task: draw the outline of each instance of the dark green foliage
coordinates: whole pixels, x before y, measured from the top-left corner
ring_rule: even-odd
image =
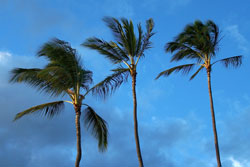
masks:
[[[104,99],[108,94],[112,94],[123,82],[126,82],[129,75],[129,69],[122,68],[119,68],[112,70],[113,72],[114,73],[109,76],[108,76],[102,81],[93,87],[91,90],[93,94],[97,94],[103,97]]]
[[[219,49],[218,47],[220,39],[219,36],[220,34],[218,26],[212,21],[210,20],[204,23],[198,20],[191,24],[187,25],[182,33],[181,33],[175,38],[173,42],[168,42],[165,46],[165,51],[173,54],[171,58],[171,62],[174,61],[179,61],[185,59],[190,60],[194,60],[196,65],[201,66],[191,77],[190,80],[192,80],[204,67],[211,72],[211,66],[218,62],[222,63],[227,67],[231,66],[236,67],[240,66],[242,62],[242,56],[236,56],[219,60],[212,63],[210,62],[216,57],[216,53]],[[194,67],[189,64],[186,65],[181,65],[164,71],[159,74],[156,79],[163,75],[168,76],[173,72],[177,72],[182,71],[185,75]]]
[[[106,56],[112,63],[116,64],[122,62],[123,59],[125,59],[125,61],[129,60],[129,59],[124,51],[125,50],[123,50],[113,42],[108,42],[101,40],[97,38],[90,38],[83,44],[82,45],[96,50],[100,53]]]
[[[47,76],[49,81],[58,86],[59,85],[63,85],[66,89],[70,89],[72,88],[76,93],[77,89],[77,84],[81,84],[83,88],[87,89],[89,84],[92,82],[92,72],[85,70],[81,64],[81,62],[80,58],[77,54],[76,50],[71,48],[71,47],[68,42],[63,41],[58,39],[53,39],[53,40],[43,45],[41,49],[39,50],[38,55],[38,56],[42,56],[47,58],[48,60],[49,58],[49,63],[45,69],[47,71],[47,75],[45,71],[44,70],[44,75]],[[56,75],[57,79],[50,79],[55,77]],[[59,73],[54,72],[59,71]]]
[[[90,128],[94,137],[98,140],[98,146],[100,151],[105,151],[107,148],[108,142],[107,140],[108,136],[108,132],[107,125],[106,121],[101,118],[93,109],[93,108],[85,104],[83,104],[87,106],[84,111],[85,115],[84,116],[84,121],[87,128],[88,129]]]
[[[218,62],[220,62],[224,65],[226,66],[224,67],[231,67],[229,66],[236,67],[237,67],[241,65],[242,63],[242,56],[233,56],[235,57],[231,57],[219,60],[213,63],[214,64]]]
[[[107,58],[114,64],[118,64],[122,67],[120,67],[115,70],[111,70],[114,72],[93,88],[92,89],[92,93],[101,95],[105,98],[106,95],[111,94],[121,85],[123,81],[126,81],[128,76],[131,72],[136,70],[137,63],[138,63],[140,58],[144,56],[144,51],[150,48],[152,44],[150,38],[155,34],[152,32],[154,25],[153,19],[146,20],[146,27],[147,31],[145,33],[143,32],[140,24],[137,25],[138,35],[137,38],[134,30],[134,26],[131,20],[129,21],[123,17],[120,21],[115,18],[111,17],[105,17],[103,20],[111,30],[115,38],[116,42],[111,41],[109,42],[103,40],[95,37],[87,39],[82,45],[83,46],[96,50]]]
[[[87,90],[90,83],[92,83],[92,72],[84,69],[80,63],[80,59],[75,50],[71,48],[68,43],[58,39],[53,39],[52,41],[45,44],[43,46],[38,53],[38,56],[43,56],[47,58],[49,62],[45,68],[41,69],[33,68],[35,69],[26,69],[18,68],[11,71],[12,76],[11,77],[10,82],[25,82],[41,91],[51,95],[52,96],[57,96],[61,94],[64,95],[67,89],[72,89],[77,93],[77,85],[79,85],[83,88]]]
[[[194,66],[196,65],[194,64],[185,64],[187,65],[182,65],[171,68],[160,73],[156,78],[157,79],[163,75],[164,76],[169,76],[171,73],[176,72],[182,71],[183,75],[184,74],[190,73],[189,72],[193,67]]]
[[[60,113],[64,107],[64,102],[62,101],[57,101],[55,102],[47,103],[35,106],[28,109],[24,111],[19,113],[15,116],[14,121],[15,121],[28,114],[35,113],[43,113],[41,114],[48,117],[52,117]]]

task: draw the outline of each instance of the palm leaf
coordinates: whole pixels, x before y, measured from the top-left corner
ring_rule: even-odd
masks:
[[[133,57],[135,56],[136,46],[136,37],[134,31],[134,27],[132,21],[128,21],[127,19],[123,18],[121,19],[123,30],[125,33],[125,38],[127,42],[126,41],[127,46],[126,48],[129,55]]]
[[[11,74],[10,80],[9,82],[13,83],[20,82],[18,83],[23,82],[24,82],[29,84],[32,85],[38,82],[41,82],[39,78],[37,76],[38,72],[39,72],[42,70],[37,68],[29,69],[20,68],[16,68],[14,69],[10,72]]]
[[[141,25],[142,24],[138,24],[137,26],[138,32],[138,37],[136,46],[136,50],[135,55],[139,55],[140,51],[142,47],[142,45],[143,31]]]
[[[127,80],[129,73],[129,69],[123,68],[119,68],[112,70],[113,72],[113,74],[112,74],[104,79],[104,80],[99,83],[89,90],[94,94],[98,94],[104,98],[109,94],[112,94],[123,82],[127,81]]]
[[[115,39],[119,45],[120,44],[124,49],[124,50],[129,51],[129,44],[124,31],[123,27],[120,22],[116,18],[110,17],[104,17],[103,20],[106,24],[111,30],[115,38]]]
[[[87,106],[88,107],[84,110],[85,112],[84,121],[87,128],[87,129],[91,128],[92,134],[98,141],[98,146],[100,151],[104,151],[107,149],[108,141],[108,130],[106,121],[101,118],[91,107],[85,104],[83,104]]]
[[[190,78],[191,81],[204,67],[205,66],[201,66]]]
[[[231,57],[219,60],[213,63],[212,65],[218,62],[223,63],[221,64],[225,65],[225,67],[229,67],[230,66],[235,67],[239,67],[242,63],[242,56],[233,56],[235,57]]]
[[[152,32],[154,27],[154,22],[152,18],[150,18],[150,19],[146,21],[146,27],[147,31],[143,36],[143,40],[142,38],[143,43],[139,53],[137,56],[143,56],[144,51],[152,47],[152,41],[151,43],[150,38],[156,33]]]
[[[170,75],[171,73],[176,72],[176,73],[182,71],[183,74],[187,74],[192,69],[195,64],[185,64],[187,65],[182,65],[171,68],[164,71],[159,74],[158,75],[156,78],[157,79],[162,76],[166,76],[166,77]]]
[[[45,80],[41,78],[38,76],[42,69],[34,68],[32,69],[16,68],[11,71],[11,77],[9,82],[14,83],[19,83],[23,82],[28,84],[33,87],[35,87],[40,91],[45,91],[45,92],[50,90],[50,91],[54,90],[52,89],[52,85]]]
[[[217,50],[219,49],[215,47],[218,47],[218,44],[220,40],[219,37],[219,28],[213,21],[209,20],[206,22],[207,27],[208,26],[211,37],[212,46],[213,48],[211,49],[216,50]]]
[[[53,96],[53,94],[58,95],[62,94],[66,90],[71,88],[74,87],[74,82],[72,77],[65,69],[60,66],[50,66],[42,70],[38,73],[38,77],[43,80],[46,81],[47,85],[50,85],[51,88],[49,89],[46,87],[42,89],[47,93],[51,93]]]
[[[62,64],[68,65],[70,64],[75,67],[78,66],[79,60],[78,60],[79,58],[75,49],[72,48],[69,43],[59,39],[55,38],[51,40],[43,45],[39,50],[37,54],[40,57],[45,57],[51,62],[59,62]]]
[[[64,73],[62,73],[60,78],[59,75],[51,75],[53,74],[57,73],[56,72],[55,68],[45,69],[39,69],[35,68],[31,69],[17,68],[11,71],[11,76],[10,81],[11,83],[20,82],[18,83],[22,82],[26,83],[33,87],[37,88],[38,91],[43,92],[44,92],[51,95],[52,96],[57,96],[64,93],[64,91],[70,86],[64,84],[67,83],[65,82],[69,83],[69,80],[65,80],[66,75],[64,75]],[[59,80],[58,78],[59,76]]]
[[[171,59],[171,63],[173,61],[178,61],[184,59],[184,58],[188,59],[192,58],[190,59],[196,59],[198,63],[199,62],[201,61],[201,57],[199,55],[200,53],[198,52],[193,48],[192,47],[179,42],[170,42],[165,45],[165,51],[167,52],[171,52],[171,53],[175,52]]]
[[[82,44],[80,45],[96,50],[100,53],[106,56],[111,62],[115,64],[119,63],[123,60],[121,56],[125,56],[123,54],[119,54],[120,52],[121,51],[116,48],[116,44],[113,42],[108,43],[108,42],[105,41],[97,38],[89,38]],[[125,59],[128,59],[126,56]]]
[[[55,38],[48,42],[43,45],[40,49],[37,54],[40,57],[44,57],[48,59],[49,61],[49,66],[52,65],[56,65],[61,67],[71,75],[73,76],[77,75],[78,71],[81,67],[81,60],[77,53],[77,51],[71,47],[69,43]]]
[[[81,87],[86,90],[90,89],[89,88],[89,84],[91,84],[93,82],[92,77],[93,74],[92,71],[84,70],[86,69],[81,69],[79,75],[80,75],[79,78],[79,83],[81,83]]]
[[[52,117],[60,113],[60,112],[64,107],[64,101],[57,101],[55,102],[47,103],[35,106],[28,109],[17,114],[16,115],[14,119],[14,121],[15,121],[28,114],[40,112],[43,113],[41,114],[48,117]]]

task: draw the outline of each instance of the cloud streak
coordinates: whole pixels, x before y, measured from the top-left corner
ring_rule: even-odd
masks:
[[[238,42],[238,48],[244,52],[244,53],[248,53],[249,51],[250,44],[246,38],[241,34],[239,30],[239,26],[237,25],[231,25],[227,27],[226,26],[226,31],[231,38],[235,39],[236,42]]]
[[[10,52],[2,51],[0,51],[0,64],[5,64],[11,57],[12,56]]]

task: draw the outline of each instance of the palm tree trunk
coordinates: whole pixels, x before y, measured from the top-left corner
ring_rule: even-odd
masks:
[[[215,147],[216,153],[217,163],[217,167],[221,167],[220,155],[219,151],[219,147],[217,134],[216,125],[215,117],[214,108],[212,95],[211,84],[210,71],[211,71],[209,67],[207,70],[208,87],[210,102],[211,113],[212,117],[213,129],[214,137]]]
[[[144,167],[142,158],[141,154],[140,145],[138,132],[138,128],[137,113],[137,103],[136,92],[135,88],[136,84],[136,72],[132,73],[132,83],[133,99],[133,104],[134,104],[133,108],[134,112],[133,110],[134,120],[134,132],[136,144],[137,156],[138,156],[139,164],[140,167]]]
[[[80,162],[81,158],[81,134],[80,123],[81,107],[77,106],[74,106],[76,114],[75,121],[76,128],[77,144],[77,154],[75,163],[75,167],[79,167]]]

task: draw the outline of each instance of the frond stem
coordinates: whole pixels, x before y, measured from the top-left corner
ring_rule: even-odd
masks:
[[[65,100],[63,101],[71,104],[73,104],[73,102]]]

